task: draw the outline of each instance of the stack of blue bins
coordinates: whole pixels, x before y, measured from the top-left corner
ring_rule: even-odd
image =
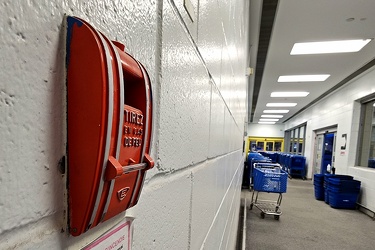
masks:
[[[314,188],[315,198],[318,200],[325,200],[325,196],[324,181],[324,174],[314,174]]]
[[[369,158],[368,163],[368,167],[371,168],[375,168],[375,158]]]
[[[339,175],[329,174],[325,174],[324,177],[324,185],[325,199],[324,199],[327,204],[329,204],[329,178],[336,178],[346,180],[353,180],[353,177],[348,175]]]
[[[344,175],[336,175],[327,174],[325,177],[325,200],[331,207],[336,208],[356,209],[356,204],[360,190],[361,182],[357,180],[354,180],[352,176]]]

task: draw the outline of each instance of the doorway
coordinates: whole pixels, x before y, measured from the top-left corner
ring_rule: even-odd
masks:
[[[281,152],[284,146],[284,138],[280,138],[262,137],[248,137],[248,142],[249,148],[248,148],[246,153],[249,151],[260,151],[275,152]]]
[[[323,174],[327,173],[327,167],[329,164],[332,168],[333,167],[335,163],[335,151],[336,135],[336,131],[330,130],[328,130],[323,133],[320,133],[316,132],[315,146],[314,163],[314,169],[313,174],[318,173]]]
[[[328,133],[324,134],[323,150],[322,155],[321,174],[327,173],[327,166],[329,165],[332,167],[334,164],[334,157],[335,149],[334,151],[335,145],[336,132],[333,133]]]

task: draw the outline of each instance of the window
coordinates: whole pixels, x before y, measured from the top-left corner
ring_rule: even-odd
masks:
[[[256,151],[256,140],[250,140],[249,147],[249,151],[253,151],[252,152]]]
[[[358,156],[358,160],[357,165],[367,167],[375,168],[375,98],[373,97],[363,102],[361,108],[361,131]]]
[[[299,128],[299,132],[298,149],[298,154],[303,155],[304,151],[304,142],[305,130],[305,126],[303,126]]]
[[[282,142],[280,141],[275,141],[275,146],[274,151],[282,151]]]
[[[285,139],[286,145],[289,145],[289,147],[285,148],[285,152],[293,154],[302,155],[304,155],[305,134],[305,130],[306,124],[303,124],[299,126],[286,131],[285,132]]]
[[[256,150],[259,151],[264,151],[264,142],[263,141],[259,141],[257,142],[257,146]]]
[[[249,151],[270,151],[268,152],[277,151],[282,151],[284,145],[284,141],[283,138],[279,137],[248,137],[249,147]]]

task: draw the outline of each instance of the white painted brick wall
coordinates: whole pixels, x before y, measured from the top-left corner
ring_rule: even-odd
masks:
[[[243,124],[246,108],[246,47],[249,1],[190,0],[197,18],[192,24],[183,6],[183,0],[105,1],[77,1],[73,0],[43,1],[3,0],[0,4],[0,107],[1,111],[0,128],[1,147],[0,160],[0,249],[77,249],[83,247],[111,227],[125,215],[135,216],[133,249],[233,249],[236,238],[243,161],[242,148]],[[78,16],[87,21],[111,39],[123,42],[127,50],[145,65],[151,77],[155,107],[154,133],[152,148],[152,155],[158,164],[148,173],[139,204],[122,215],[110,220],[78,237],[69,237],[65,231],[65,176],[58,171],[58,162],[65,154],[66,147],[65,50],[63,19],[64,14]]]
[[[355,167],[355,158],[357,153],[360,116],[360,104],[356,101],[375,92],[375,69],[370,69],[321,101],[317,103],[286,123],[285,129],[291,128],[307,121],[306,138],[306,145],[305,152],[308,162],[308,176],[311,177],[312,173],[314,146],[314,130],[331,126],[337,126],[337,135],[335,163],[336,173],[352,175],[356,179],[361,181],[362,193],[359,201],[366,207],[375,212],[375,187],[374,183],[375,175],[375,171],[366,167]],[[341,146],[345,144],[342,138],[342,134],[347,134],[346,151],[341,155]]]

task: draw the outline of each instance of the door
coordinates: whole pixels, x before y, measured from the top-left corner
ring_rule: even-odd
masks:
[[[259,151],[264,151],[264,141],[258,141],[257,144],[256,150]]]
[[[315,145],[315,161],[313,174],[320,173],[321,173],[321,169],[323,146],[324,135],[322,134],[320,134],[316,136]]]
[[[249,151],[266,151],[270,152],[277,151],[282,151],[284,144],[284,139],[282,138],[261,137],[260,137],[249,137],[248,139]]]
[[[328,133],[324,134],[324,139],[322,151],[321,169],[322,170],[319,172],[323,174],[327,172],[327,167],[328,165],[332,166],[334,162],[334,149],[335,137],[336,133]]]
[[[266,150],[264,151],[274,151],[274,142],[272,141],[267,141],[266,144]]]

